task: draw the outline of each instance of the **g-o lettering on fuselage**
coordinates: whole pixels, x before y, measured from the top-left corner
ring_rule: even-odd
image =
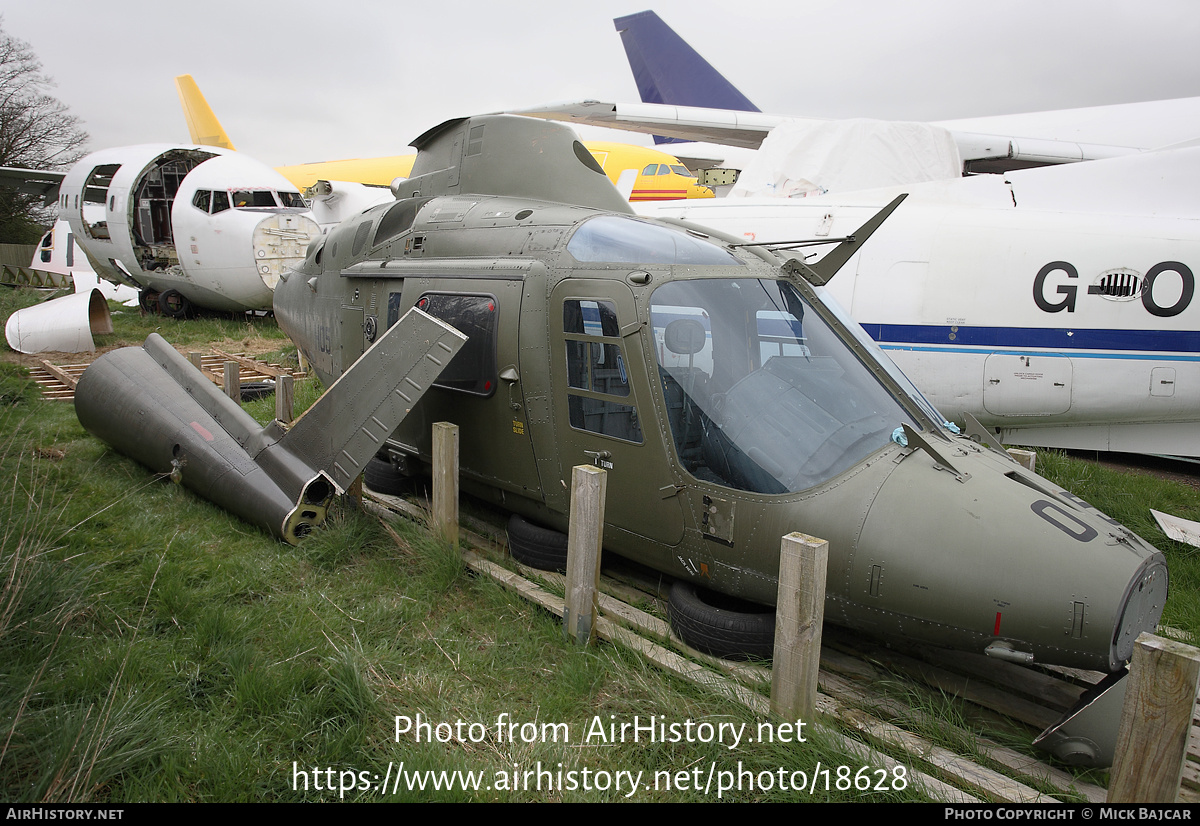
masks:
[[[1140,288],[1141,303],[1149,314],[1158,317],[1171,317],[1181,314],[1189,305],[1195,293],[1195,277],[1188,265],[1175,261],[1165,261],[1155,265],[1147,271]],[[1046,281],[1051,274],[1060,271],[1069,279],[1079,279],[1079,273],[1075,266],[1065,261],[1055,261],[1045,265],[1038,271],[1033,283],[1033,299],[1038,308],[1046,313],[1074,312],[1079,289],[1077,284],[1068,283],[1060,284],[1054,293],[1062,298],[1054,299],[1046,295]],[[1154,295],[1155,280],[1165,273],[1175,273],[1180,280],[1180,291],[1178,299],[1168,307],[1160,305]],[[1088,294],[1104,295],[1105,287],[1093,285],[1086,290]]]
[[[1031,504],[1031,510],[1043,519],[1077,541],[1084,542],[1090,541],[1098,536],[1098,532],[1092,527],[1076,517],[1060,506],[1047,500],[1039,499]]]

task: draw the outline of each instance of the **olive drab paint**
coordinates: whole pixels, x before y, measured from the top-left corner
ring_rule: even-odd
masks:
[[[797,529],[831,542],[827,618],[838,624],[977,652],[1113,671],[1123,667],[1138,631],[1154,627],[1167,591],[1163,556],[1131,532],[1000,454],[949,431],[942,418],[819,286],[832,276],[759,248],[730,245],[724,238],[688,224],[635,218],[566,127],[507,115],[450,121],[418,138],[413,177],[392,186],[397,200],[349,220],[310,246],[305,262],[276,290],[276,316],[322,378],[330,382],[354,366],[373,324],[384,330],[410,306],[423,308],[469,335],[463,351],[387,443],[385,453],[411,467],[430,461],[430,424],[443,420],[460,424],[463,489],[544,525],[565,530],[570,467],[587,462],[609,471],[605,548],[701,586],[766,604],[774,602],[779,537]],[[882,216],[826,259],[844,262],[865,240]],[[917,434],[906,447],[893,431]]]

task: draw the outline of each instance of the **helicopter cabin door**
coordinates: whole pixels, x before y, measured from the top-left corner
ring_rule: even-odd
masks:
[[[582,463],[600,467],[608,471],[605,529],[631,533],[665,545],[676,545],[683,536],[683,514],[662,433],[656,422],[643,343],[645,325],[638,320],[632,291],[622,282],[571,278],[561,281],[552,292],[549,314],[551,365],[560,472],[564,484],[570,486],[571,468]]]

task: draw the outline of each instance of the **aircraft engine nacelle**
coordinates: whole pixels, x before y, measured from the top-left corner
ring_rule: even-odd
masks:
[[[163,145],[142,145],[105,150],[89,155],[69,170],[62,183],[58,204],[78,243],[87,251],[105,278],[154,293],[177,292],[185,309],[188,304],[229,311],[270,308],[273,289],[281,273],[303,260],[304,249],[320,231],[297,190],[274,170],[235,152],[212,147]]]
[[[86,430],[158,474],[168,475],[206,499],[294,544],[324,520],[333,495],[346,491],[387,436],[405,417],[462,346],[465,335],[416,309],[397,322],[359,362],[357,372],[321,398],[301,419],[285,432],[278,421],[262,427],[236,403],[224,395],[161,337],[153,333],[142,347],[126,347],[100,356],[83,374],[76,388],[75,407],[78,419]],[[370,419],[371,427],[362,426],[359,416]]]

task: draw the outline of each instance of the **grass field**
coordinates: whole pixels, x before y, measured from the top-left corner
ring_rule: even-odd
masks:
[[[657,716],[666,724],[755,725],[750,712],[653,670],[639,656],[607,644],[581,651],[565,642],[557,620],[486,580],[467,575],[457,555],[411,524],[390,531],[359,511],[343,510],[298,548],[283,544],[117,454],[81,429],[69,404],[45,402],[11,361],[0,365],[0,473],[6,484],[0,564],[0,794],[11,801],[559,800],[623,800],[630,787],[614,785],[617,772],[643,773],[635,801],[713,801],[717,792],[692,789],[709,771],[812,772],[815,767],[859,766],[811,731],[808,742],[731,748],[719,743],[607,742],[594,727]],[[1200,494],[1186,485],[1112,471],[1049,453],[1038,469],[1145,536],[1168,554],[1173,584],[1164,623],[1194,632],[1200,625],[1195,549],[1169,542],[1148,519],[1149,507],[1200,520]],[[101,344],[138,343],[155,327],[183,349],[216,339],[285,356],[289,346],[270,320],[207,319],[193,324],[141,318],[133,310]],[[406,780],[382,793],[375,785],[403,771],[483,772],[479,790],[413,790]],[[912,786],[891,792],[834,791],[810,797],[817,800],[921,800]],[[726,800],[792,801],[811,798],[777,788],[725,793]],[[311,403],[319,389],[305,381],[297,390],[300,407]],[[247,408],[262,421],[271,415],[270,399]],[[647,789],[657,778],[672,788]]]

